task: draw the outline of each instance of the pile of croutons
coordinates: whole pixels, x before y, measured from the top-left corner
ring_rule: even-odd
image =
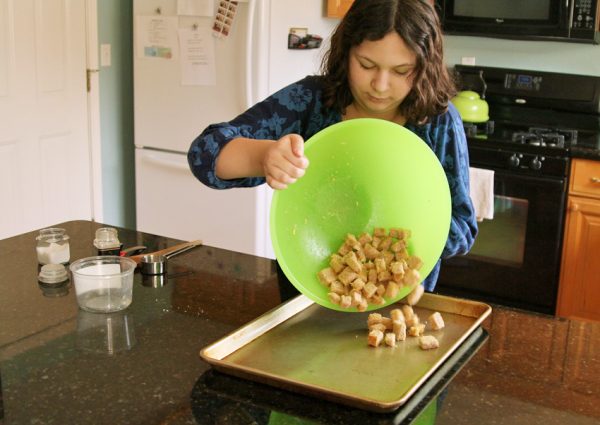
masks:
[[[368,338],[368,344],[373,347],[379,347],[383,342],[386,346],[395,347],[397,341],[403,341],[408,337],[419,337],[419,346],[425,350],[439,347],[439,341],[432,335],[424,335],[426,329],[439,330],[445,326],[443,318],[439,312],[435,312],[429,316],[426,323],[422,323],[411,305],[406,304],[390,311],[390,317],[385,317],[378,313],[372,313],[368,315],[367,323],[369,331]]]
[[[337,252],[330,256],[329,266],[319,271],[317,275],[320,282],[328,288],[328,296],[331,302],[345,308],[356,307],[358,311],[365,311],[370,304],[379,305],[385,304],[385,298],[391,299],[396,298],[401,288],[407,286],[414,288],[420,281],[419,270],[424,262],[416,255],[409,255],[407,248],[411,232],[405,229],[393,228],[388,232],[383,228],[375,228],[372,235],[366,232],[361,234],[358,238],[352,234],[348,234]]]

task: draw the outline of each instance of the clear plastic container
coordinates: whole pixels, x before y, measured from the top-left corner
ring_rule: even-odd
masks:
[[[121,244],[118,238],[118,233],[116,229],[111,227],[104,227],[96,230],[95,234],[95,238],[93,243],[98,251],[98,255],[119,255]]]
[[[66,230],[62,228],[47,228],[40,230],[40,234],[36,237],[37,243],[36,248],[38,263],[43,265],[50,264],[65,264],[69,262],[70,258],[69,236],[66,234]]]
[[[78,304],[81,309],[92,312],[108,313],[122,310],[128,307],[132,302],[133,274],[137,264],[131,258],[115,256],[97,256],[80,259],[69,265],[72,273]]]

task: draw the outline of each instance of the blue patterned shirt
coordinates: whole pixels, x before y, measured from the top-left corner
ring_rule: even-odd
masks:
[[[188,153],[188,162],[193,173],[203,184],[216,189],[225,189],[237,187],[252,187],[265,183],[265,177],[250,177],[227,180],[219,179],[215,174],[216,160],[220,152],[227,143],[236,137],[276,140],[287,134],[294,133],[299,134],[306,140],[319,131],[342,120],[341,114],[337,111],[322,107],[321,86],[320,77],[310,76],[288,86],[275,93],[263,101],[258,103],[231,121],[210,125],[193,141]],[[460,116],[451,103],[447,112],[432,118],[424,126],[408,122],[405,127],[423,139],[439,159],[445,171],[450,187],[452,202],[452,215],[449,236],[441,257],[446,258],[467,253],[473,244],[477,231],[477,225],[473,208],[469,193],[469,163],[466,139]],[[436,265],[423,283],[426,290],[432,291],[437,281],[441,260]]]

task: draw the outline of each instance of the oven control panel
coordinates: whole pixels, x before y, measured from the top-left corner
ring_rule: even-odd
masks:
[[[538,171],[542,170],[543,165],[546,158],[540,155],[529,155],[521,153],[512,153],[508,159],[508,166],[513,169],[520,168],[530,169],[534,171]]]
[[[497,149],[490,147],[479,147],[470,142],[469,147],[469,152],[470,162],[472,166],[497,170],[517,171],[521,174],[528,174],[536,176],[558,177],[563,178],[568,175],[569,167],[569,158],[564,156],[552,156],[545,154],[534,153],[511,150]]]

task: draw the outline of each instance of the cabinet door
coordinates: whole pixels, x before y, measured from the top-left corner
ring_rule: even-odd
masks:
[[[354,0],[327,0],[327,17],[334,18],[339,18],[343,17],[348,10],[352,4]]]
[[[557,314],[561,316],[596,320],[600,320],[600,261],[598,261],[597,254],[600,250],[600,200],[589,199],[577,197],[569,197],[563,254]]]
[[[351,6],[354,0],[327,0],[327,17],[334,18],[342,18]],[[434,6],[434,0],[428,0],[431,5]]]

